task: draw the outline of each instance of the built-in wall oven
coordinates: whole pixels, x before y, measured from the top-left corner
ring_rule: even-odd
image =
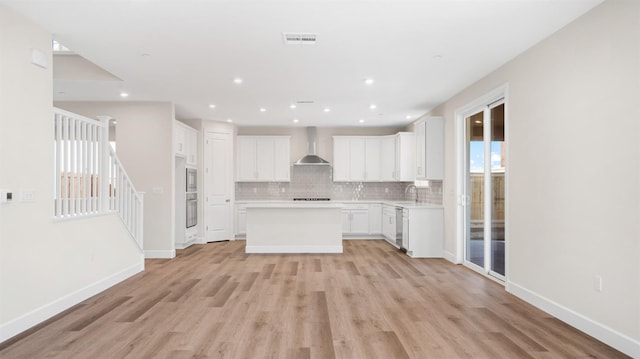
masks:
[[[197,170],[192,168],[187,168],[186,171],[186,191],[187,193],[192,192],[197,192]]]
[[[192,168],[186,168],[186,193],[185,197],[186,203],[186,228],[190,228],[197,225],[197,170]]]
[[[197,225],[197,193],[186,193],[186,228],[190,228]]]

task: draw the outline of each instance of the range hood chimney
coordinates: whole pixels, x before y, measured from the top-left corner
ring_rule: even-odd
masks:
[[[307,131],[308,151],[306,155],[294,163],[294,165],[330,165],[329,162],[320,157],[316,153],[316,127],[307,127]]]

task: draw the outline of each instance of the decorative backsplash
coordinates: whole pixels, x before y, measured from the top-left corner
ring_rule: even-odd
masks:
[[[301,197],[324,198],[340,201],[377,200],[400,201],[416,199],[416,189],[411,182],[332,182],[332,168],[328,166],[293,166],[291,172],[291,182],[237,182],[235,189],[236,200],[290,200]],[[419,202],[438,204],[442,204],[442,181],[429,181],[429,188],[417,188],[417,198]]]

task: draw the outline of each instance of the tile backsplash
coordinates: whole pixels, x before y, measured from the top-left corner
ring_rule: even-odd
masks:
[[[332,168],[328,166],[293,166],[291,172],[291,182],[237,182],[235,189],[236,200],[292,200],[293,198],[304,197],[331,198],[331,200],[346,201],[369,200],[383,200],[400,201],[416,199],[416,190],[418,202],[442,204],[442,181],[429,181],[429,187],[416,189],[410,182],[332,182]]]

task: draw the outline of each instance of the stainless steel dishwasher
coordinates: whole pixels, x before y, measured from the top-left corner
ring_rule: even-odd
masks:
[[[395,210],[396,216],[396,220],[395,222],[396,226],[396,230],[395,241],[397,246],[402,250],[406,252],[406,251],[403,246],[403,207],[396,207]]]

